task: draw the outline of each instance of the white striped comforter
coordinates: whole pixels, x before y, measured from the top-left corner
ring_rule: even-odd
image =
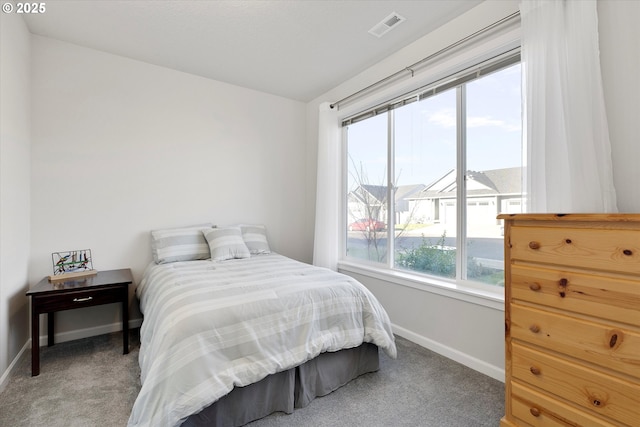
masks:
[[[128,426],[175,426],[228,393],[236,386],[244,386],[258,381],[270,374],[297,366],[325,352],[355,347],[365,342],[375,343],[391,357],[396,358],[396,349],[388,316],[374,296],[362,285],[350,277],[333,271],[304,264],[277,254],[269,254],[222,262],[192,261],[149,266],[136,290],[144,320],[141,329],[141,346],[139,356],[142,386],[129,419]]]

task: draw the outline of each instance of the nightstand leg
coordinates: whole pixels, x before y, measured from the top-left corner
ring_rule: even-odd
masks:
[[[32,347],[31,351],[32,361],[32,376],[36,376],[39,375],[40,360],[39,359],[39,315],[32,306],[31,320],[32,326]]]
[[[129,340],[128,317],[128,285],[123,288],[124,293],[122,303],[122,320],[123,324],[122,328],[123,338],[123,354],[129,354]]]
[[[54,345],[54,312],[49,312],[51,313],[47,313],[47,323],[48,329],[47,327],[48,339],[48,346],[50,347]]]

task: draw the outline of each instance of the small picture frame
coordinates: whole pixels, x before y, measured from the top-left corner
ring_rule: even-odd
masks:
[[[58,280],[73,277],[85,276],[89,275],[96,274],[96,270],[93,269],[92,257],[90,249],[82,249],[80,250],[76,250],[52,253],[53,274],[50,278],[50,280]]]

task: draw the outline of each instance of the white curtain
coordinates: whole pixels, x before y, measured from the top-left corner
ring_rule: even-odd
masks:
[[[340,127],[337,116],[337,111],[331,109],[329,103],[322,103],[319,108],[318,150],[317,173],[316,206],[313,264],[319,266],[336,270],[339,250],[339,219],[341,214],[340,209],[340,181],[341,172]]]
[[[522,32],[522,62],[526,116],[527,166],[526,182],[529,212],[607,213],[617,211],[612,169],[610,144],[600,68],[596,0],[522,0],[520,5]]]

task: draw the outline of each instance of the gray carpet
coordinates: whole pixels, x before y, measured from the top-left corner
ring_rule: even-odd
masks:
[[[277,413],[249,424],[250,427],[289,426],[301,427],[346,426],[394,426],[495,427],[504,413],[504,395],[503,384],[397,336],[398,359],[392,360],[381,352],[381,368],[378,372],[361,376],[335,392],[315,400],[308,406],[289,415]],[[140,386],[138,361],[139,339],[137,330],[132,330],[129,355],[122,355],[122,337],[120,333],[99,336],[58,344],[51,348],[41,347],[41,375],[31,378],[30,353],[25,353],[0,396],[0,426],[70,426],[125,426]]]

